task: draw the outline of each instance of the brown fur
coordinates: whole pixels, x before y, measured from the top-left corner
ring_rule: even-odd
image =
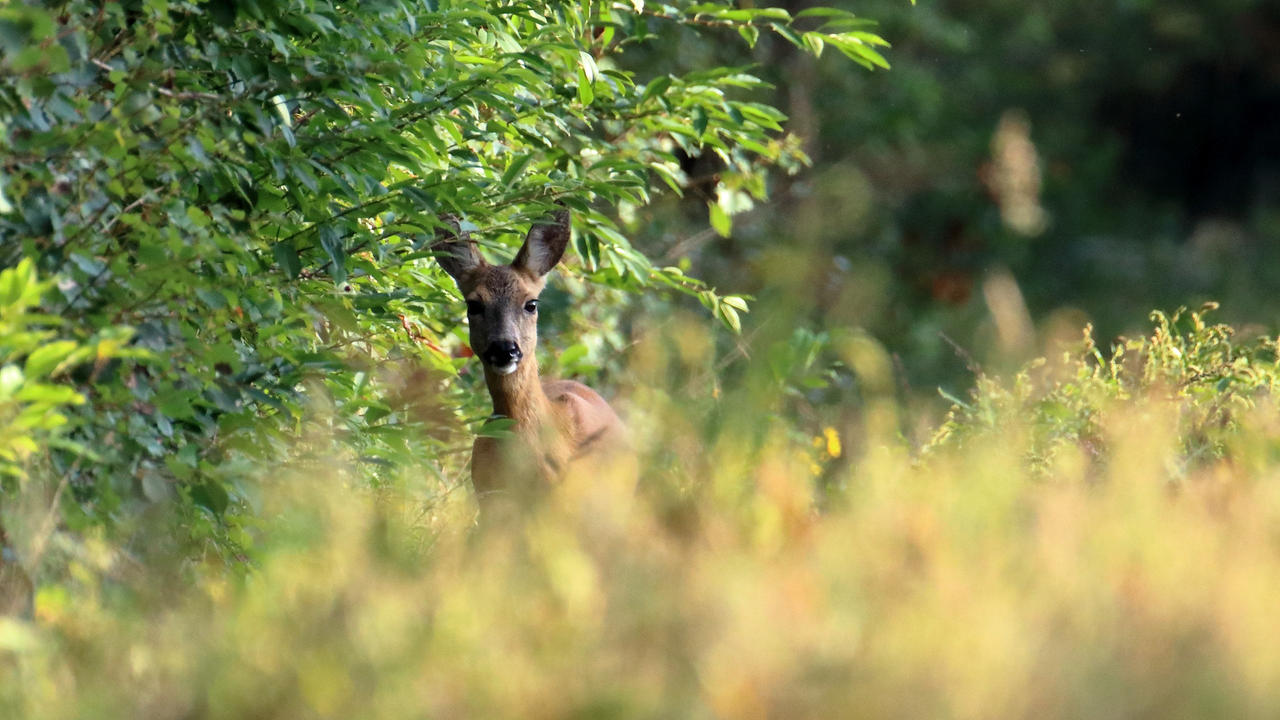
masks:
[[[442,251],[441,264],[454,277],[470,306],[480,310],[470,314],[470,345],[481,359],[492,342],[513,340],[524,355],[513,373],[503,375],[484,361],[485,379],[493,402],[494,414],[514,420],[511,438],[478,437],[472,448],[472,482],[483,506],[503,496],[521,501],[569,477],[586,478],[609,467],[627,450],[627,433],[619,417],[599,394],[578,382],[563,380],[541,381],[536,363],[537,329],[536,312],[527,312],[527,303],[535,301],[545,285],[545,275],[559,260],[568,241],[568,212],[560,211],[551,223],[536,224],[511,265],[488,265],[467,237],[457,231],[435,246]]]

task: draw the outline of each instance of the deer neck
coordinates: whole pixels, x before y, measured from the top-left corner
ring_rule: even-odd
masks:
[[[532,356],[519,364],[515,372],[503,376],[485,367],[485,378],[493,402],[494,414],[513,419],[518,431],[529,432],[544,426],[549,416],[550,403],[542,387],[536,362]]]
[[[516,447],[529,451],[531,455],[520,455],[521,450],[516,451],[518,457],[523,457],[530,465],[520,467],[531,471],[543,482],[554,482],[560,475],[571,455],[565,417],[557,413],[542,386],[535,361],[530,357],[528,361],[520,364],[515,372],[504,376],[485,368],[486,381],[493,401],[494,413],[514,420],[513,432],[521,441]]]

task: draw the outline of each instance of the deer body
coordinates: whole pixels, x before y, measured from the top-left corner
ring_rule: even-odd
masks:
[[[453,234],[436,245],[443,268],[454,278],[467,302],[472,350],[481,360],[495,415],[513,420],[509,437],[477,437],[472,449],[472,483],[483,506],[500,496],[517,497],[554,485],[567,477],[586,477],[607,469],[627,447],[626,431],[617,414],[598,393],[579,383],[565,380],[541,381],[534,355],[537,343],[537,299],[545,284],[545,276],[561,259],[569,238],[568,212],[561,210],[549,222],[535,224],[511,265],[487,264],[469,238],[455,226]]]

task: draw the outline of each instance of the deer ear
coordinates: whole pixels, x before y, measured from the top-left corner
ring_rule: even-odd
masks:
[[[432,246],[432,250],[437,252],[437,260],[443,269],[458,282],[471,271],[486,264],[475,245],[471,240],[469,233],[461,230],[457,218],[447,214],[439,219],[446,225],[437,232],[437,240]]]
[[[570,238],[570,228],[569,213],[568,209],[560,209],[549,219],[535,223],[530,230],[512,265],[516,269],[540,277],[550,271],[562,258]]]

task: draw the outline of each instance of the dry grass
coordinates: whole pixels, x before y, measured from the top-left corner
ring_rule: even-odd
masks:
[[[1266,396],[1237,413],[1217,455],[1187,465],[1184,416],[1192,406],[1155,391],[1094,403],[1090,442],[1060,443],[1046,457],[1035,418],[1009,413],[919,456],[877,421],[836,430],[857,453],[833,471],[839,491],[817,512],[812,465],[832,462],[833,445],[797,437],[753,399],[725,395],[729,419],[708,430],[671,395],[650,390],[633,398],[636,425],[649,458],[648,491],[584,505],[557,497],[504,527],[476,528],[469,496],[456,492],[424,512],[416,486],[374,492],[347,486],[341,465],[276,468],[265,481],[253,571],[243,578],[208,567],[130,567],[117,548],[89,537],[70,552],[66,575],[39,587],[34,621],[0,618],[0,715],[28,718],[834,718],[1271,717],[1280,709],[1280,461],[1280,420]],[[636,372],[655,379],[673,368],[655,358]]]

